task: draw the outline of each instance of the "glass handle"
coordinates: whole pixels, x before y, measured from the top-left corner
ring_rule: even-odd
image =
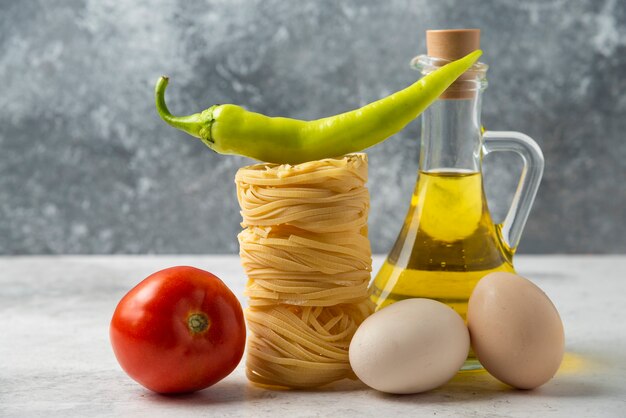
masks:
[[[511,151],[516,153],[523,159],[523,167],[518,185],[510,207],[504,221],[500,226],[502,235],[509,248],[515,251],[520,241],[522,233],[542,178],[544,166],[544,158],[541,149],[533,139],[523,133],[508,131],[486,131],[483,135],[484,140],[483,147],[483,154],[486,155],[492,152],[505,151]]]

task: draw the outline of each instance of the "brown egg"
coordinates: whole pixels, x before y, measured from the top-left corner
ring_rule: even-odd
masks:
[[[467,318],[471,339],[471,344],[478,358],[486,370],[495,377],[505,383],[520,389],[533,389],[545,383],[553,377],[561,363],[564,351],[564,334],[562,322],[556,308],[542,290],[528,280],[516,274],[502,272],[490,273],[478,282],[469,300]]]

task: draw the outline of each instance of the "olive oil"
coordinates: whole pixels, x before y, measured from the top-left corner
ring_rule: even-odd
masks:
[[[371,284],[371,298],[378,310],[401,299],[420,297],[434,299],[449,305],[466,320],[467,314],[467,302],[477,282],[491,272],[514,272],[513,257],[543,174],[543,156],[537,144],[523,133],[486,131],[481,124],[482,93],[487,85],[486,75],[488,66],[483,63],[477,63],[423,112],[418,171],[418,178],[409,210],[398,238],[386,261]],[[522,157],[524,168],[509,210],[502,224],[494,225],[489,212],[482,184],[482,159],[491,152],[515,152]],[[411,64],[424,75],[428,75],[442,63],[479,48],[479,32],[475,30],[443,30],[427,32],[428,54],[415,57]],[[482,367],[471,353],[462,370],[476,369]]]
[[[379,309],[402,299],[420,297],[435,299],[451,306],[465,319],[468,299],[475,285],[484,275],[496,271],[514,271],[512,263],[513,252],[502,239],[499,228],[491,219],[483,190],[481,173],[458,169],[439,169],[426,172],[420,171],[407,216],[400,234],[386,261],[373,282],[371,298]]]

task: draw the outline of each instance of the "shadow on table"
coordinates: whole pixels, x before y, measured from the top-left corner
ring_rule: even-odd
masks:
[[[196,404],[201,405],[221,404],[228,403],[255,400],[273,399],[279,397],[287,400],[291,395],[298,396],[303,393],[336,393],[349,392],[361,390],[367,390],[367,387],[359,381],[345,380],[331,384],[321,388],[300,390],[301,389],[291,389],[269,388],[253,384],[247,381],[236,380],[230,381],[227,379],[216,385],[201,391],[188,394],[162,395],[147,391],[142,397],[152,402],[173,405],[179,404],[184,405]]]
[[[240,381],[230,381],[226,380],[208,388],[194,393],[165,395],[147,391],[144,396],[148,401],[171,405],[188,405],[195,404],[204,405],[230,403],[235,402],[239,402],[250,399],[246,389],[247,384]]]
[[[360,391],[371,392],[371,395],[390,402],[401,403],[445,403],[481,401],[488,400],[507,402],[512,398],[525,397],[539,398],[543,397],[582,398],[616,393],[616,389],[604,383],[603,378],[607,365],[597,360],[592,360],[573,353],[566,353],[563,363],[556,377],[545,385],[534,390],[518,390],[502,383],[483,370],[460,372],[447,384],[435,390],[413,395],[394,395],[381,393],[369,388],[359,381],[346,379],[320,388],[304,390],[282,389],[262,387],[241,379],[231,380],[226,379],[212,387],[192,394],[172,395],[160,395],[147,391],[143,396],[150,401],[170,405],[214,405],[246,401],[261,401],[279,398],[287,400],[292,396],[297,397],[304,393],[318,394],[331,393],[346,393]]]
[[[543,386],[533,390],[518,390],[502,383],[483,370],[460,372],[447,384],[435,390],[415,395],[392,395],[375,392],[378,397],[393,402],[403,403],[420,402],[430,403],[465,402],[492,400],[496,401],[500,398],[522,397],[581,398],[617,393],[616,388],[603,383],[603,374],[606,370],[606,364],[602,364],[599,360],[590,360],[573,353],[566,353],[560,369],[555,378]]]

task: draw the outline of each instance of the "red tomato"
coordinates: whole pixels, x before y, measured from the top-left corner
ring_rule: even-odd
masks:
[[[115,311],[110,326],[110,338],[117,360],[128,375],[147,388],[160,393],[180,393],[196,391],[211,386],[232,372],[240,361],[244,350],[246,333],[242,309],[236,297],[220,279],[208,272],[192,267],[180,266],[162,270],[153,274],[141,282],[122,298]]]

